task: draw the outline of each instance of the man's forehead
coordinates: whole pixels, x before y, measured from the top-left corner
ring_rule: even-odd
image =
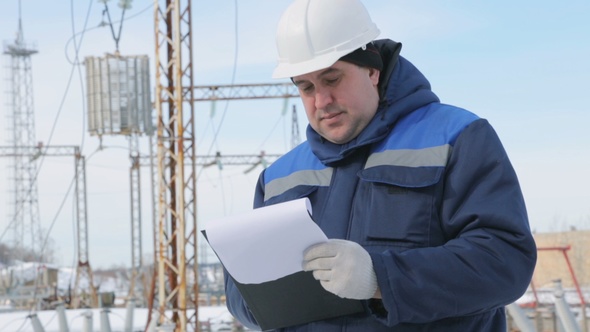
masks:
[[[342,64],[338,62],[336,62],[336,63],[329,67],[324,69],[322,69],[309,73],[293,77],[292,80],[296,85],[301,82],[307,81],[314,78],[321,78],[321,77],[335,73],[338,73],[343,71]]]

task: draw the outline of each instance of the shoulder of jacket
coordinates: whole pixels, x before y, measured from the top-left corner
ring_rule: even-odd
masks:
[[[477,115],[464,109],[455,106],[434,102],[420,108],[400,119],[388,136],[377,149],[420,149],[443,145],[453,145],[456,139],[465,128],[475,121],[480,119]]]
[[[268,183],[275,179],[284,177],[288,175],[299,171],[314,170],[322,170],[330,167],[323,165],[312,151],[309,143],[305,141],[279,158],[268,167],[265,171],[264,183]]]

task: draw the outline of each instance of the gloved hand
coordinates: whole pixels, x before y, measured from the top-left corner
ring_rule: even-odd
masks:
[[[315,279],[320,281],[322,286],[327,290],[342,298],[357,299],[371,299],[377,290],[378,285],[371,258],[367,251],[357,243],[351,241],[336,239],[332,239],[327,242],[311,246],[304,251],[303,271],[313,271],[313,275]]]

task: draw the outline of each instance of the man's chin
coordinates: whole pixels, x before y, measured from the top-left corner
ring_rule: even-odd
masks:
[[[325,135],[324,138],[328,141],[335,144],[343,144],[348,143],[351,139],[346,138],[348,137],[344,137],[341,135]]]

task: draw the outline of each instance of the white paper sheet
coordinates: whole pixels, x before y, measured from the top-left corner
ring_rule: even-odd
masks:
[[[241,283],[257,284],[278,279],[302,270],[303,251],[312,244],[327,242],[327,237],[311,218],[311,205],[307,197],[296,200],[255,209],[243,214],[233,216],[209,222],[210,226],[205,229],[209,243],[225,267],[235,280]]]

